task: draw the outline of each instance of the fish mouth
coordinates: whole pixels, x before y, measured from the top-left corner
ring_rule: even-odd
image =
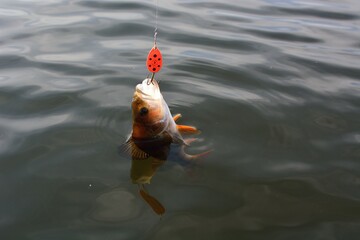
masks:
[[[161,97],[160,89],[158,84],[156,80],[154,79],[150,84],[151,79],[149,78],[147,78],[143,80],[142,83],[137,85],[136,88],[136,93],[141,95],[143,98],[160,99]]]

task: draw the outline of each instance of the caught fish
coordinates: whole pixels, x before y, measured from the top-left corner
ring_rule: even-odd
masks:
[[[181,155],[184,159],[191,160],[207,154],[210,151],[195,155],[189,155],[184,152],[184,146],[188,145],[196,139],[192,138],[188,139],[183,139],[182,133],[190,133],[194,134],[199,132],[195,127],[191,126],[175,124],[182,115],[178,114],[172,117],[169,108],[164,99],[160,91],[158,83],[155,79],[145,79],[142,83],[137,85],[133,96],[132,105],[132,131],[125,145],[132,158],[131,178],[133,182],[139,185],[140,190],[140,194],[144,200],[148,203],[157,214],[161,215],[165,212],[165,208],[153,197],[144,189],[144,184],[148,184],[158,168],[167,160],[171,144],[178,144],[182,146],[181,151]]]
[[[178,125],[174,122],[182,116],[178,114],[172,117],[169,108],[164,99],[160,91],[159,85],[155,79],[149,84],[149,79],[145,79],[142,83],[137,85],[133,96],[132,105],[132,118],[133,122],[132,127],[132,132],[127,141],[128,148],[131,152],[131,156],[139,159],[151,156],[159,158],[157,155],[158,149],[165,145],[172,143],[183,145],[189,145],[189,141],[183,139],[181,133],[200,133],[194,126]],[[184,154],[184,158],[193,159],[201,155],[192,155]]]

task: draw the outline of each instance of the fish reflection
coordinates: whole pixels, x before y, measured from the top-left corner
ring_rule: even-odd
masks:
[[[149,194],[145,188],[144,184],[149,184],[156,171],[168,158],[170,150],[171,144],[178,144],[182,146],[180,153],[183,159],[190,160],[195,159],[208,153],[206,152],[195,155],[186,154],[183,147],[188,145],[197,139],[192,138],[188,139],[183,139],[182,133],[196,134],[200,132],[195,127],[183,125],[177,125],[175,122],[182,116],[178,114],[172,117],[169,108],[164,99],[160,91],[158,83],[155,79],[150,83],[149,79],[145,79],[142,83],[137,85],[133,96],[132,105],[132,132],[126,142],[126,150],[130,153],[132,158],[131,177],[133,183],[138,184],[139,188],[139,192],[141,196],[157,214],[161,215],[165,213],[165,209],[161,203],[155,198]]]

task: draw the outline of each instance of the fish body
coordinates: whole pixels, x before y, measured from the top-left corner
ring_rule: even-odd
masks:
[[[172,117],[170,110],[162,95],[158,83],[154,78],[150,84],[149,79],[145,79],[142,83],[136,86],[132,101],[132,131],[127,141],[128,148],[133,159],[144,159],[150,156],[160,159],[165,160],[168,152],[169,146],[172,143],[183,145],[188,145],[187,141],[184,140],[181,133],[198,133],[198,131],[195,127],[175,124],[175,120],[179,119],[181,115],[179,114],[174,117]]]
[[[174,143],[183,146],[187,145],[195,139],[189,139],[185,140],[180,133],[196,133],[200,132],[195,127],[183,125],[177,125],[175,121],[179,119],[182,115],[178,114],[173,117],[162,95],[157,80],[146,79],[136,86],[131,105],[132,109],[132,131],[125,145],[132,158],[131,175],[132,182],[139,185],[139,192],[142,197],[157,214],[161,215],[166,211],[160,202],[148,193],[145,189],[144,184],[149,184],[157,169],[167,160],[170,150],[170,146]],[[189,155],[184,153],[181,147],[182,155],[185,159],[190,160],[198,157],[208,152],[196,155]]]
[[[132,159],[131,178],[134,183],[142,184],[149,183],[157,168],[166,161],[170,150],[171,143],[186,144],[181,134],[180,134],[178,126],[174,121],[180,117],[173,118],[168,106],[163,97],[160,91],[159,85],[154,78],[151,84],[148,79],[144,79],[142,83],[137,85],[135,89],[131,106],[132,108],[132,131],[127,141],[128,149],[131,155]]]
[[[152,142],[155,146],[161,143],[175,143],[184,144],[184,141],[170,112],[169,108],[164,99],[160,91],[159,85],[155,79],[149,84],[149,79],[145,79],[142,83],[137,85],[133,96],[132,105],[132,112],[133,124],[132,128],[131,139],[136,142],[144,142],[148,143]]]

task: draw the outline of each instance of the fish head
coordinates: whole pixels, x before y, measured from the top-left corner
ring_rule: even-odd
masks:
[[[156,137],[160,133],[161,133],[166,126],[166,120],[165,122],[166,114],[166,110],[164,106],[164,101],[158,84],[155,78],[150,84],[150,79],[145,79],[142,83],[137,85],[133,96],[132,105],[132,110],[133,126],[132,137],[136,139],[148,139]]]

